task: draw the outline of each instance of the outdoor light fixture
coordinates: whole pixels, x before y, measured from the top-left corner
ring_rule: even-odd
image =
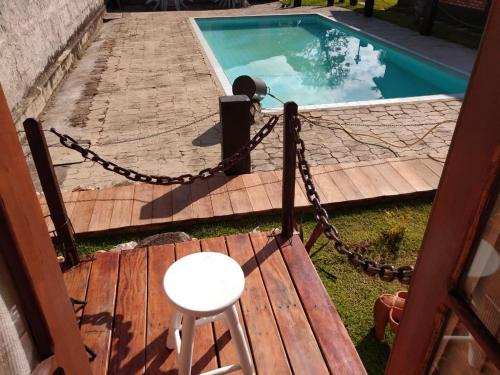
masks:
[[[242,75],[235,79],[232,86],[232,90],[234,95],[247,95],[252,101],[256,101],[258,102],[262,101],[268,92],[268,88],[265,82],[259,78]]]

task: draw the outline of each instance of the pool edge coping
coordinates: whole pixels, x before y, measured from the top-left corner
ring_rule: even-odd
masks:
[[[229,81],[216,57],[196,21],[198,19],[231,18],[256,17],[270,17],[299,16],[316,15],[326,19],[331,22],[337,23],[356,32],[378,41],[389,46],[443,69],[450,71],[453,73],[470,78],[470,72],[451,66],[435,59],[417,52],[378,36],[372,34],[338,20],[333,16],[329,16],[314,12],[305,13],[300,11],[299,13],[279,14],[266,13],[266,14],[247,15],[199,16],[189,17],[189,22],[202,47],[203,50],[210,63],[213,70],[226,95],[233,95],[232,90],[232,85]],[[345,108],[393,104],[420,102],[427,102],[435,100],[461,100],[465,97],[465,93],[442,94],[419,96],[398,98],[380,99],[335,103],[329,103],[313,105],[304,105],[297,107],[301,110],[318,110],[334,108]],[[262,109],[262,113],[272,113],[281,110],[281,106]]]

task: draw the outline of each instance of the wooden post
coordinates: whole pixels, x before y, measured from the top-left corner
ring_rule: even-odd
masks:
[[[34,119],[29,118],[23,123],[29,145],[46,200],[57,235],[63,246],[63,250],[65,258],[65,265],[72,266],[78,264],[79,258],[72,228],[69,224],[69,220],[63,200],[55,172],[41,124]]]
[[[437,13],[439,0],[427,0],[424,10],[424,14],[422,19],[419,30],[421,35],[431,35],[433,26]]]
[[[321,223],[318,223],[315,227],[305,247],[309,254],[311,250],[314,245],[319,238],[324,232],[324,229]]]
[[[282,234],[285,238],[289,238],[293,235],[295,228],[295,217],[294,208],[295,186],[296,162],[296,147],[293,126],[293,119],[297,116],[298,110],[298,105],[294,102],[287,102],[284,106],[284,128],[283,133],[284,137],[283,158],[282,192]]]
[[[42,362],[52,357],[43,369],[43,374],[57,374],[88,375],[92,374],[88,358],[86,354],[75,316],[47,228],[35,191],[3,90],[0,84],[0,149],[2,153],[0,159],[0,255],[4,260],[7,267],[7,275],[2,275],[2,284],[5,276],[11,279],[19,297],[23,315],[34,337],[36,358]]]
[[[375,0],[365,0],[364,12],[364,16],[366,17],[370,17],[373,15],[374,3]]]
[[[250,132],[251,116],[250,114],[251,102],[247,95],[235,95],[231,96],[223,96],[219,98],[220,116],[220,121],[222,129],[222,139],[221,143],[222,151],[222,158],[224,159],[235,153],[250,141]],[[249,154],[248,156],[226,171],[226,175],[236,175],[250,173],[251,167],[251,158]]]

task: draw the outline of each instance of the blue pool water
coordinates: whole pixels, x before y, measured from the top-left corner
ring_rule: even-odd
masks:
[[[296,101],[300,105],[313,105],[440,94],[455,94],[464,92],[467,85],[467,78],[454,72],[444,69],[404,51],[369,37],[343,25],[318,15],[290,15],[286,16],[269,16],[214,18],[197,18],[196,22],[230,83],[240,75],[256,76],[264,80],[275,95],[286,100]],[[280,106],[274,99],[267,96],[262,105],[267,108]]]

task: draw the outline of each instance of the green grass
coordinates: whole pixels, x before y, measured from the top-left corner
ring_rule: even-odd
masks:
[[[380,343],[374,339],[372,311],[374,301],[382,293],[393,292],[406,288],[399,283],[386,283],[359,273],[348,264],[343,256],[339,255],[323,236],[312,250],[311,257],[326,288],[341,316],[369,374],[383,374],[393,336],[388,335],[388,342]],[[404,228],[404,236],[399,251],[387,251],[379,246],[367,250],[367,255],[378,260],[399,265],[414,264],[427,222],[431,207],[431,199],[419,199],[399,203],[381,204],[360,208],[330,210],[332,219],[344,239],[349,243],[359,243],[377,241],[382,232],[390,231],[394,229]],[[244,219],[170,228],[169,231],[179,230],[184,231],[199,239],[203,238],[249,232],[258,226],[263,232],[280,226],[280,217],[275,215],[243,218]],[[152,233],[135,234],[84,239],[78,241],[80,251],[88,253],[103,249],[108,249],[119,243],[140,239]],[[312,215],[299,215],[298,220],[302,222],[305,238],[308,238],[315,225]]]
[[[478,48],[481,36],[481,33],[476,30],[464,27],[440,12],[439,12],[433,28],[433,34],[435,37],[450,41],[471,48]],[[402,27],[414,30],[418,30],[418,24],[411,8],[398,6],[398,0],[375,0],[374,7],[373,17],[384,20]],[[351,6],[348,0],[341,2],[335,1],[335,6],[346,8],[363,14],[364,2],[358,1],[357,5]],[[302,6],[326,6],[327,0],[302,0]],[[287,4],[288,0],[283,1]]]

